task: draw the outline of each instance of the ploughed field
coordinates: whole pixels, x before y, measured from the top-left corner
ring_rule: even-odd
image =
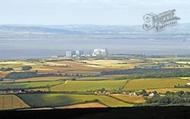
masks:
[[[28,105],[21,99],[15,95],[0,95],[0,110],[14,109],[21,108],[29,108],[29,105]]]

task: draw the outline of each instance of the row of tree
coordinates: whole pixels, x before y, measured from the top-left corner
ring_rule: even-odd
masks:
[[[15,69],[11,68],[7,67],[8,68],[4,67],[2,67],[1,66],[0,71],[5,71],[3,72],[9,71],[13,71]],[[22,66],[21,68],[23,71],[30,70],[33,68],[30,66]]]
[[[103,75],[116,75],[127,74],[129,78],[156,78],[173,77],[189,77],[190,75],[190,68],[179,68],[175,69],[177,68],[169,69],[146,69],[140,68],[136,68],[134,69],[118,70],[108,71],[104,71],[100,73]]]
[[[6,72],[7,71],[12,71],[14,69],[12,68],[8,68],[2,67],[1,69],[0,67],[0,71]]]

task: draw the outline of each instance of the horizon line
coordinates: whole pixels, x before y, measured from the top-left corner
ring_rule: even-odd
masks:
[[[143,23],[141,24],[0,24],[0,26],[7,26],[5,25],[10,26],[139,26],[143,25]],[[182,23],[176,23],[179,24],[190,24],[190,22],[184,22]]]

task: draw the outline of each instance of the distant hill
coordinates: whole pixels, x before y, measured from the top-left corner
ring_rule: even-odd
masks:
[[[1,25],[0,28],[0,32],[7,32],[12,33],[10,32],[17,33],[23,33],[21,32],[26,33],[58,33],[71,34],[75,34],[80,32],[78,32],[67,29],[51,28],[51,26],[32,26],[16,25]]]
[[[165,28],[165,30],[160,32],[157,32],[152,30],[148,31],[144,31],[140,25],[138,26],[116,26],[112,25],[108,26],[94,25],[62,25],[58,26],[54,25],[46,26],[47,25],[41,26],[42,25],[36,26],[38,25],[33,26],[27,25],[0,25],[0,32],[7,32],[22,33],[20,32],[27,33],[44,33],[63,34],[153,34],[151,35],[156,34],[154,35],[161,34],[190,34],[190,22],[189,24],[185,23],[187,24],[178,24],[175,26]]]

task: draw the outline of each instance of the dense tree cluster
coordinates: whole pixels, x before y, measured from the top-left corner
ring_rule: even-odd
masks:
[[[129,78],[156,78],[173,77],[189,77],[190,75],[190,69],[188,68],[181,68],[175,69],[177,68],[169,69],[146,69],[140,68],[136,68],[134,69],[119,70],[109,71],[104,71],[100,73],[103,75],[112,75],[127,74]]]
[[[5,78],[8,79],[19,79],[28,78],[40,76],[41,75],[36,72],[10,72],[12,73],[7,74]]]
[[[30,66],[22,66],[22,70],[31,70],[33,68]]]
[[[178,91],[180,92],[174,92],[176,93],[172,92],[166,92],[165,96],[160,96],[158,95],[148,99],[146,102],[147,104],[151,104],[166,105],[171,105],[175,104],[179,105],[182,104],[180,105],[185,104],[190,104],[190,92]]]
[[[6,68],[2,67],[1,69],[0,67],[0,71],[12,71],[14,69],[12,68]]]

